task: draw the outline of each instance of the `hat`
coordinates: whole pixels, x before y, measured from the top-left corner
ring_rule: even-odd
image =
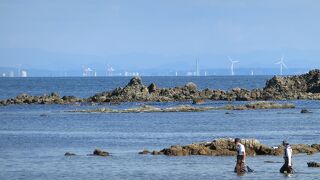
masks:
[[[283,140],[282,144],[284,145],[288,145],[289,144],[287,140]]]

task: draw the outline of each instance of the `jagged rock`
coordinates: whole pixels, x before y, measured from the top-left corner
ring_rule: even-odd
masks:
[[[109,153],[105,151],[103,151],[99,149],[95,149],[93,153],[93,155],[100,156],[109,156]]]
[[[182,146],[178,145],[172,146],[169,148],[163,149],[160,151],[154,151],[153,155],[158,155],[162,154],[170,156],[179,156],[196,155],[219,156],[231,156],[236,155],[236,148],[234,143],[234,139],[230,138],[223,138],[221,139],[217,139],[211,142],[196,143],[188,145]],[[240,142],[245,146],[247,155],[251,156],[260,155],[283,155],[283,146],[279,146],[279,148],[274,148],[266,146],[268,145],[261,144],[258,140],[254,139],[244,139]],[[291,145],[294,154],[300,153],[304,153],[311,154],[319,151],[319,150],[308,145],[302,144],[297,145]]]
[[[59,93],[55,92],[52,92],[51,95],[51,97],[55,97],[59,98],[60,97]]]
[[[155,83],[151,83],[148,87],[148,88],[149,93],[152,93],[156,91],[157,89],[157,87]]]
[[[197,85],[194,83],[192,82],[190,82],[186,84],[185,87],[190,91],[196,92],[197,90]]]
[[[128,86],[135,86],[142,85],[142,81],[140,77],[136,76],[132,78],[128,84]]]
[[[317,99],[320,97],[317,94],[313,95],[315,93],[320,93],[320,71],[318,70],[313,70],[305,74],[297,76],[279,77],[276,76],[269,80],[268,80],[264,89],[265,97],[267,99],[272,99],[270,98],[277,99]]]
[[[308,167],[320,167],[320,163],[318,163],[313,161],[311,162],[307,162]]]
[[[301,113],[310,113],[312,112],[307,109],[303,109],[302,108]]]
[[[75,153],[67,152],[63,155],[66,156],[75,156],[76,154]]]

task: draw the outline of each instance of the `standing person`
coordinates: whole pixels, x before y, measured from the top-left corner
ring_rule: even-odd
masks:
[[[282,173],[286,173],[290,174],[294,172],[292,166],[292,149],[289,143],[285,140],[283,141],[284,151],[284,157],[283,155],[284,161],[285,161],[283,166],[281,167],[280,172]]]
[[[245,173],[246,171],[246,167],[245,162],[246,158],[246,154],[244,145],[239,142],[242,141],[238,138],[235,138],[235,142],[237,153],[237,159],[235,168],[234,172],[239,173],[237,174]]]

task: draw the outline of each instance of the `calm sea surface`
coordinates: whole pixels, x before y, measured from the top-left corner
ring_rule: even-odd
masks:
[[[144,149],[159,150],[177,144],[189,144],[194,142],[211,141],[216,138],[227,137],[255,138],[268,145],[273,146],[280,144],[283,139],[287,139],[292,143],[320,143],[320,101],[287,101],[296,105],[296,109],[235,111],[230,114],[225,114],[226,111],[217,111],[178,113],[140,113],[118,114],[84,114],[66,112],[69,110],[98,108],[102,107],[115,108],[126,108],[139,106],[143,103],[126,103],[119,105],[80,106],[66,105],[20,105],[0,106],[0,179],[284,179],[288,178],[278,172],[282,164],[276,163],[264,163],[265,160],[282,161],[282,157],[268,156],[248,157],[248,165],[256,171],[240,177],[233,173],[235,157],[213,157],[199,156],[175,157],[144,155],[137,154]],[[22,93],[28,93],[34,95],[40,95],[54,91],[64,95],[74,95],[80,97],[88,97],[96,93],[113,89],[119,86],[125,86],[130,78],[99,78],[0,78],[0,99],[10,98]],[[251,89],[256,88],[262,88],[270,77],[262,76],[236,76],[234,77],[144,77],[143,82],[147,85],[154,81],[159,87],[170,87],[181,86],[191,81],[196,83],[201,90],[205,88],[226,90],[236,87]],[[306,162],[311,161],[320,161],[320,153],[310,156],[301,154],[294,156],[293,161],[296,172],[290,179],[320,179],[320,168],[308,168]],[[97,147],[112,153],[109,158],[88,156]],[[247,102],[208,101],[204,106],[222,106],[226,104],[243,104]],[[174,103],[145,103],[159,107],[164,107],[185,104],[191,104],[191,102],[176,102]],[[63,156],[66,151],[75,152],[79,156],[67,157]],[[306,108],[314,113],[308,114],[300,114],[301,108]],[[46,113],[47,117],[39,116]]]

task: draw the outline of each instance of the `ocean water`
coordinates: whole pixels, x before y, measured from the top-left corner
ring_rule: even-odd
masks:
[[[272,179],[287,179],[288,177],[278,173],[282,163],[266,163],[263,161],[283,161],[281,156],[264,156],[248,157],[247,164],[256,171],[242,176],[237,176],[233,171],[235,163],[235,157],[219,157],[197,156],[175,157],[144,155],[137,154],[144,149],[159,150],[177,144],[185,145],[195,142],[211,141],[216,138],[225,137],[255,138],[268,145],[273,146],[280,144],[283,139],[287,139],[290,143],[320,143],[320,101],[287,101],[296,105],[296,109],[233,111],[229,114],[222,111],[162,113],[92,114],[72,113],[68,110],[99,108],[103,107],[114,108],[126,108],[139,106],[145,104],[161,107],[189,104],[192,102],[156,103],[124,103],[120,105],[101,105],[97,106],[83,105],[79,106],[69,105],[20,105],[0,106],[0,179]],[[10,98],[22,93],[38,95],[55,91],[63,95],[75,95],[81,97],[88,97],[95,93],[112,89],[119,86],[124,86],[130,78],[100,78],[0,78],[0,99]],[[262,88],[269,77],[263,76],[236,76],[234,77],[144,77],[143,82],[147,84],[154,82],[161,87],[170,87],[181,86],[191,81],[196,83],[199,88],[223,89],[227,90],[237,86],[249,89]],[[320,179],[320,168],[307,168],[307,161],[320,161],[320,154],[310,155],[300,154],[293,157],[294,167],[297,173],[288,178],[293,179]],[[245,102],[207,101],[203,106],[222,106],[228,104],[244,104]],[[86,156],[92,153],[96,147],[112,153],[109,157]],[[308,114],[300,114],[301,108],[306,108],[314,113]],[[78,156],[68,157],[63,156],[66,151],[76,153]],[[44,113],[48,116],[39,116]]]

